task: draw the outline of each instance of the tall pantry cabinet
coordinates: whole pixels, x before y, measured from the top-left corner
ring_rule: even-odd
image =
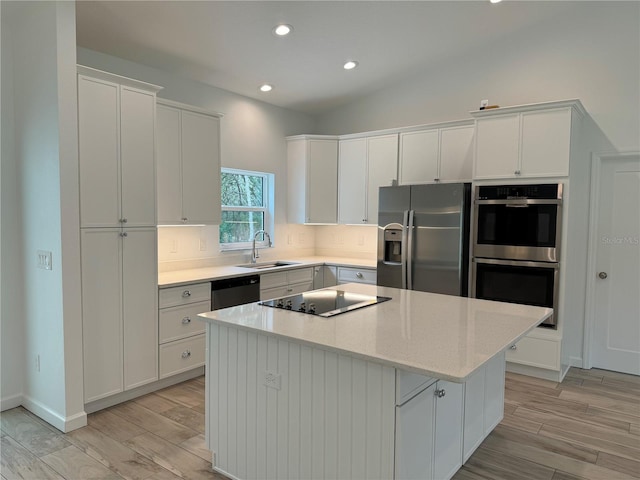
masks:
[[[84,399],[87,403],[155,381],[158,377],[157,264],[155,144],[155,110],[157,86],[79,66],[78,71],[78,92],[81,258],[84,374]]]

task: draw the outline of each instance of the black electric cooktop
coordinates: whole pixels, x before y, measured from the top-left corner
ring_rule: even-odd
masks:
[[[261,305],[325,317],[329,317],[357,309],[391,300],[389,297],[367,295],[347,292],[340,290],[326,289],[328,290],[317,290],[270,300],[258,302]]]

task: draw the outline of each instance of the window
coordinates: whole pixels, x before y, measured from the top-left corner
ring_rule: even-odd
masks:
[[[273,193],[274,175],[268,173],[247,171],[223,168],[221,175],[221,189],[222,217],[219,240],[221,249],[225,250],[250,248],[256,232],[266,229],[273,241]],[[262,247],[269,246],[263,234],[256,239],[256,244]]]

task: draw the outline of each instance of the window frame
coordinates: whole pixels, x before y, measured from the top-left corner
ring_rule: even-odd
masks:
[[[259,212],[263,214],[263,229],[270,235],[272,248],[275,242],[274,233],[274,212],[275,204],[274,200],[275,184],[275,175],[269,172],[253,171],[241,169],[222,167],[221,174],[224,173],[242,175],[248,175],[263,178],[263,206],[244,207],[242,206],[225,206],[222,202],[222,187],[221,190],[221,219],[225,211],[234,212]],[[253,249],[253,241],[242,242],[222,243],[218,233],[218,240],[220,251],[232,251]],[[256,248],[269,248],[269,244],[263,234],[263,240],[256,240]],[[221,220],[221,226],[223,221]]]

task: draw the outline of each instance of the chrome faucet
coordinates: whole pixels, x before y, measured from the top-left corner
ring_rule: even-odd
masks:
[[[256,239],[258,235],[262,234],[264,239],[264,236],[266,236],[268,240],[268,246],[270,247],[272,246],[272,242],[269,234],[264,230],[260,230],[255,233],[255,234],[253,238],[252,249],[252,254],[251,263],[256,263],[257,259],[259,258],[259,254],[257,249],[256,246]]]

